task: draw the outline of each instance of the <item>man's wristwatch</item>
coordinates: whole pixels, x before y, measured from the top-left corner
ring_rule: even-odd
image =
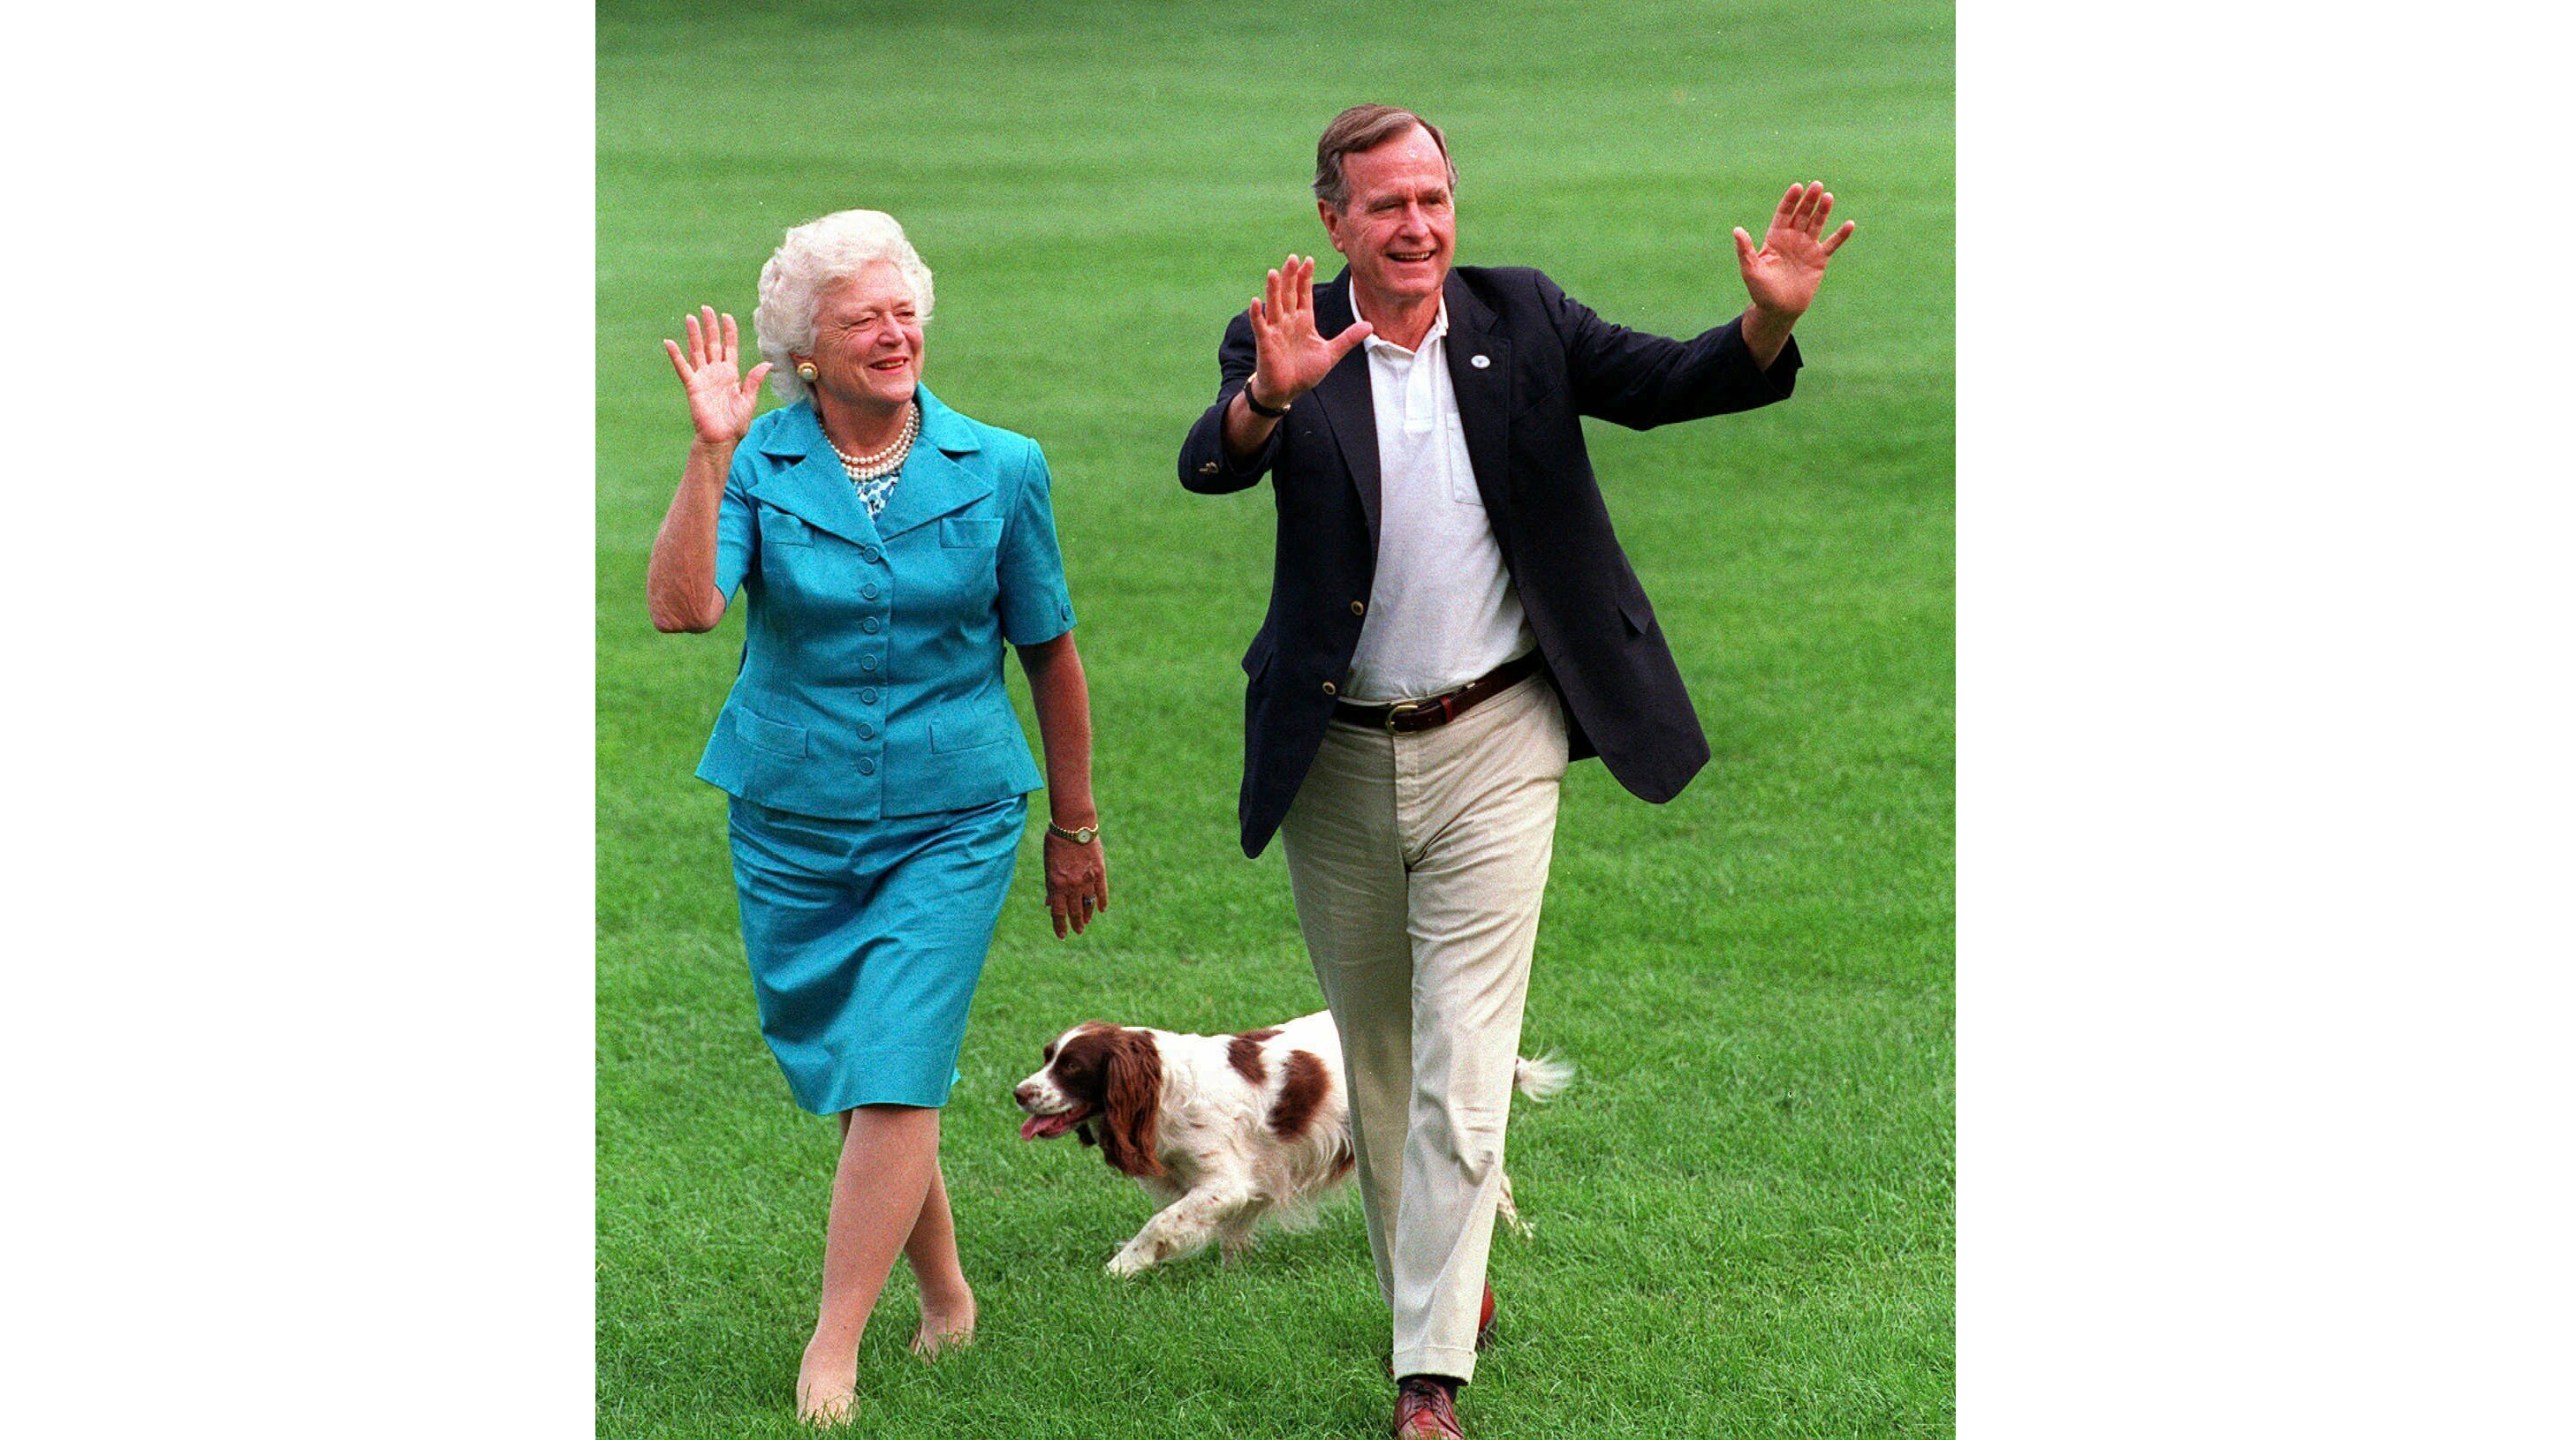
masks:
[[[1048,832],[1053,835],[1067,839],[1079,845],[1089,845],[1098,837],[1100,829],[1098,821],[1093,825],[1070,829],[1061,827],[1052,819],[1047,826]]]
[[[1289,414],[1291,406],[1285,405],[1275,408],[1265,406],[1256,396],[1253,386],[1253,376],[1249,375],[1247,380],[1242,387],[1243,396],[1251,412],[1264,418],[1277,419]]]

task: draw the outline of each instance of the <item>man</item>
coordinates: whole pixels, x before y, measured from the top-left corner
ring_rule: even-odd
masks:
[[[1267,618],[1243,657],[1248,676],[1241,823],[1249,857],[1282,833],[1302,932],[1343,1041],[1355,1156],[1377,1278],[1393,1312],[1398,1437],[1457,1436],[1453,1392],[1468,1381],[1493,1298],[1483,1279],[1502,1166],[1512,1074],[1562,775],[1568,759],[1596,754],[1629,790],[1657,804],[1675,796],[1708,758],[1705,740],[1650,605],[1615,538],[1580,435],[1585,414],[1640,429],[1786,399],[1801,361],[1790,335],[1852,223],[1821,237],[1834,198],[1818,184],[1788,188],[1762,244],[1733,232],[1749,306],[1737,320],[1685,343],[1609,325],[1533,269],[1454,268],[1456,177],[1439,130],[1408,110],[1363,104],[1336,117],[1317,145],[1317,213],[1347,269],[1323,287],[1293,254],[1226,332],[1219,399],[1189,431],[1178,465],[1186,489],[1222,494],[1272,476],[1278,511],[1276,574]]]

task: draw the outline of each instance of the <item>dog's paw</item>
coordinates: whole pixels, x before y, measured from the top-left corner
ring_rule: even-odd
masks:
[[[1133,1244],[1119,1251],[1105,1267],[1107,1274],[1115,1278],[1125,1279],[1133,1277],[1151,1267],[1154,1261],[1140,1246]]]

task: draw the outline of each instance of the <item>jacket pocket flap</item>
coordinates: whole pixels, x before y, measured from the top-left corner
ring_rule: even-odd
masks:
[[[999,541],[1003,521],[999,518],[951,517],[943,520],[941,526],[941,544],[950,548],[981,548],[993,546]]]
[[[802,728],[769,720],[741,707],[732,712],[733,729],[741,740],[757,748],[793,757],[805,756],[807,752],[807,732]]]
[[[974,749],[996,744],[1005,738],[1002,720],[992,717],[968,717],[954,720],[934,720],[929,730],[931,751],[942,753]]]

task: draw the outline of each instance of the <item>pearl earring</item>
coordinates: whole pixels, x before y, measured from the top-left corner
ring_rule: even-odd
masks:
[[[819,373],[813,363],[803,362],[796,367],[796,372],[803,381],[814,381]]]

